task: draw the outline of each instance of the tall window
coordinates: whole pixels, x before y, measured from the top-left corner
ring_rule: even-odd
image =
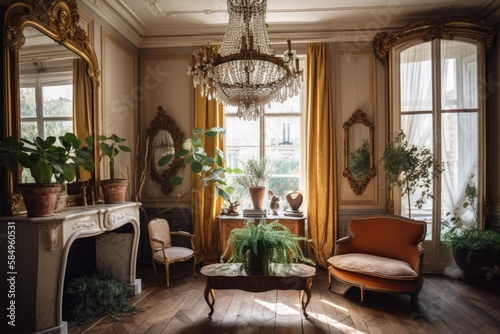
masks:
[[[295,97],[289,98],[283,103],[273,103],[268,106],[263,107],[262,116],[256,121],[248,121],[240,120],[236,114],[236,108],[226,107],[224,124],[227,129],[226,140],[226,163],[229,168],[240,167],[249,157],[265,157],[267,161],[267,169],[269,176],[266,186],[281,198],[281,210],[288,210],[288,204],[283,198],[288,191],[305,190],[304,160],[302,157],[304,144],[303,135],[303,126],[304,122],[301,93]],[[243,208],[251,207],[251,203],[248,197],[248,191],[240,186],[236,185],[236,191],[232,196],[232,200],[238,200]]]
[[[434,200],[428,200],[420,210],[415,210],[415,202],[418,198],[419,190],[410,203],[412,207],[412,218],[422,219],[428,222],[427,240],[431,240],[444,231],[440,223],[447,218],[447,213],[456,213],[467,223],[475,225],[478,217],[468,208],[463,207],[466,187],[469,181],[478,188],[481,169],[479,155],[482,145],[479,134],[483,132],[483,127],[479,121],[483,116],[484,110],[478,98],[478,74],[480,49],[477,42],[456,39],[450,40],[435,40],[417,44],[402,46],[396,54],[395,80],[399,83],[393,87],[399,87],[395,103],[395,127],[403,130],[407,136],[409,144],[432,149],[436,158],[443,163],[444,171],[434,185]],[[404,201],[400,201],[401,215],[408,216],[408,204]]]
[[[40,78],[34,79],[22,79],[20,91],[21,137],[31,140],[38,136],[44,138],[51,136],[57,137],[69,132],[73,132],[73,88],[71,76],[68,79]],[[33,182],[29,172],[23,170],[22,177],[23,182]]]
[[[61,80],[53,81],[47,80],[25,81],[21,84],[20,95],[21,131],[21,137],[28,138],[39,136],[43,138],[50,136],[58,136],[68,132],[73,132],[73,86],[70,78],[69,80]]]

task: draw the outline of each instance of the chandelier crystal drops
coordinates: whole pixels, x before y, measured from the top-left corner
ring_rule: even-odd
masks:
[[[288,48],[282,58],[275,56],[270,44],[265,21],[267,6],[267,0],[228,0],[227,4],[229,16],[229,20],[223,40],[222,45],[219,50],[215,50],[209,43],[204,47],[194,50],[192,57],[192,64],[188,68],[188,75],[193,75],[193,87],[200,86],[201,96],[212,98],[225,105],[238,106],[237,115],[246,120],[257,120],[260,114],[259,107],[272,102],[283,102],[289,97],[298,96],[304,71],[299,68],[299,60],[296,55],[296,51],[291,49],[291,41],[287,40]]]

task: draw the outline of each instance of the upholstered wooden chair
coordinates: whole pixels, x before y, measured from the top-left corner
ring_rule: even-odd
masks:
[[[155,218],[149,222],[148,226],[150,246],[152,253],[152,262],[156,275],[156,263],[164,264],[166,272],[166,281],[167,289],[169,286],[169,276],[170,264],[178,262],[188,261],[192,258],[194,259],[193,270],[193,274],[196,278],[195,268],[196,266],[195,249],[193,241],[194,234],[183,231],[171,231],[167,220],[162,218]],[[190,238],[192,248],[177,246],[172,246],[171,235],[178,235]]]

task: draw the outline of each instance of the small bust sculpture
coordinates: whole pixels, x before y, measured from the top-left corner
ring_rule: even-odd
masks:
[[[268,195],[270,199],[270,203],[269,207],[271,211],[272,215],[278,215],[278,213],[280,206],[280,198],[274,194],[275,193],[271,190],[269,190],[268,193]]]

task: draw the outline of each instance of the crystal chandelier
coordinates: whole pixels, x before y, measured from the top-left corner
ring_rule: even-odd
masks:
[[[245,120],[256,119],[260,116],[259,107],[272,102],[281,102],[298,94],[301,84],[303,71],[299,69],[299,60],[296,55],[296,51],[291,49],[291,43],[288,39],[288,49],[282,58],[275,56],[270,44],[265,21],[267,5],[267,0],[228,0],[227,4],[229,16],[229,20],[223,40],[222,45],[218,51],[212,48],[209,43],[204,47],[193,50],[192,63],[188,68],[188,75],[193,75],[193,83],[195,87],[200,86],[201,96],[206,96],[210,99],[214,98],[219,102],[225,105],[238,106],[237,115]]]

